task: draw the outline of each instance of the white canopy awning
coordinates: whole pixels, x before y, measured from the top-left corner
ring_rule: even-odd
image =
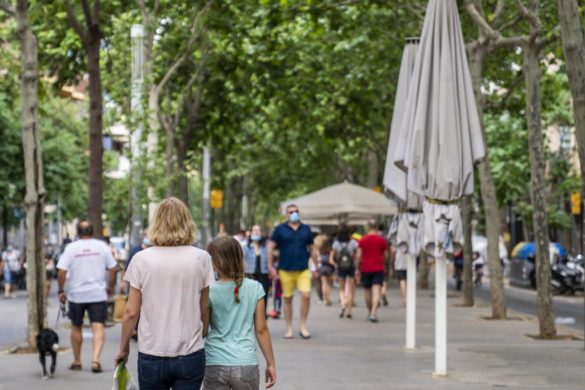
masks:
[[[363,224],[370,217],[393,215],[397,213],[397,204],[382,194],[364,187],[345,182],[316,191],[298,198],[285,201],[281,205],[281,211],[284,215],[287,206],[293,204],[298,207],[303,221],[315,224],[334,224],[341,222],[352,224]]]

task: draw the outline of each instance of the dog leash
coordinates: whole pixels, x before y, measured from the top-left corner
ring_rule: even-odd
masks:
[[[58,329],[59,321],[61,316],[64,318],[66,318],[68,313],[67,312],[66,302],[60,302],[60,307],[57,314],[57,317],[55,325],[55,329]]]

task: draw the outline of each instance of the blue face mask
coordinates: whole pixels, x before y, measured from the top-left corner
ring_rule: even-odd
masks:
[[[260,241],[262,237],[260,236],[262,235],[251,235],[251,240],[254,241]]]
[[[149,238],[144,238],[143,240],[143,244],[146,246],[151,246],[151,242]]]
[[[293,223],[296,223],[300,221],[300,216],[298,212],[293,212],[289,217],[289,221]]]

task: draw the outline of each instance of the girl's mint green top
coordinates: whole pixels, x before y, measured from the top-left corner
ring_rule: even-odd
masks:
[[[240,303],[236,304],[234,294],[235,282],[217,281],[210,286],[209,303],[211,310],[210,327],[205,346],[206,360],[206,366],[253,366],[259,364],[256,349],[256,342],[254,330],[254,316],[258,301],[263,298],[265,294],[261,284],[253,280],[245,278],[239,290]]]

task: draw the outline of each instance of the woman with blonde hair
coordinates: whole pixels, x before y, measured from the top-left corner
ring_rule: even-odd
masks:
[[[124,277],[130,288],[122,325],[120,350],[115,357],[116,362],[127,362],[131,337],[139,316],[138,337],[138,376],[140,389],[200,389],[205,371],[205,356],[204,345],[209,323],[208,301],[210,284],[214,281],[213,267],[208,253],[193,246],[196,232],[195,224],[189,211],[183,202],[175,198],[168,198],[160,203],[150,224],[149,236],[153,246],[136,254]]]
[[[332,247],[331,239],[326,234],[320,234],[314,238],[314,246],[318,256],[318,270],[321,283],[321,287],[323,300],[326,306],[331,306],[330,292],[332,279],[335,269],[334,263],[330,262],[330,254]]]

